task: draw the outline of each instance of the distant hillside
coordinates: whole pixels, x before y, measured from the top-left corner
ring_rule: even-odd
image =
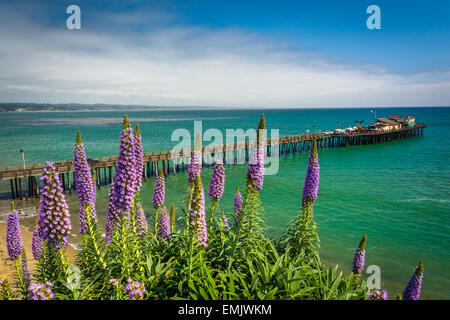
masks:
[[[0,103],[0,112],[19,112],[42,111],[66,111],[89,110],[117,110],[130,109],[134,110],[157,109],[165,109],[169,108],[174,109],[181,108],[197,109],[209,108],[207,107],[185,106],[156,106],[134,105],[122,105],[100,104],[79,104],[75,103],[61,104],[39,103]]]

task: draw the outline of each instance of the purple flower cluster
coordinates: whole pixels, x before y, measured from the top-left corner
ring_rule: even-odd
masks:
[[[6,240],[8,253],[11,260],[15,260],[17,258],[22,254],[23,250],[23,242],[20,230],[19,223],[19,219],[18,215],[14,210],[14,204],[12,201],[11,207],[11,211],[8,215],[7,221]]]
[[[367,239],[367,235],[365,234],[361,240],[357,248],[356,249],[352,265],[353,265],[353,273],[356,274],[361,274],[364,268],[365,260],[365,248]]]
[[[193,192],[190,209],[189,216],[189,220],[198,243],[206,247],[208,238],[206,222],[205,211],[205,199],[204,192],[200,176],[198,174],[193,182]]]
[[[36,224],[33,228],[32,243],[32,252],[33,256],[37,261],[41,257],[43,250],[43,241],[40,235],[39,234],[39,228]]]
[[[135,185],[136,192],[139,191],[142,185],[144,166],[144,160],[142,142],[142,137],[141,137],[139,125],[136,125],[135,134],[135,139],[134,152],[136,160],[136,187]]]
[[[30,300],[50,300],[54,298],[54,295],[51,289],[52,289],[53,285],[51,282],[46,282],[42,284],[31,284],[29,287]]]
[[[369,294],[369,300],[388,300],[388,296],[387,291],[383,290],[382,291],[378,290],[372,290]]]
[[[125,286],[124,290],[131,300],[143,300],[143,298],[145,291],[145,284],[131,279],[128,279],[128,283],[127,286]]]
[[[86,211],[89,204],[91,208],[90,215],[92,220],[96,225],[96,216],[95,203],[96,197],[95,184],[93,180],[82,141],[80,131],[78,131],[76,141],[74,145],[74,162],[73,160],[74,174],[75,186],[80,205],[80,232],[83,234],[87,233],[87,215]]]
[[[171,233],[170,223],[170,220],[166,207],[164,206],[159,213],[158,220],[158,235],[162,238],[167,240]]]
[[[108,195],[108,202],[105,225],[106,223],[105,237],[105,241],[108,242],[112,239],[113,233],[114,235],[115,224],[120,218],[116,213],[113,201],[114,201],[114,183],[113,181],[109,190]]]
[[[112,198],[112,202],[114,207],[114,210],[119,217],[123,217],[127,220],[129,220],[131,210],[135,193],[136,169],[135,144],[135,139],[132,128],[130,126],[127,116],[124,116],[124,120],[123,129],[121,133],[121,140],[119,153],[117,161],[117,167]]]
[[[114,286],[114,287],[118,287],[119,284],[117,279],[111,278],[110,280],[109,278],[108,284],[110,284]]]
[[[44,241],[48,241],[54,248],[58,249],[67,247],[68,243],[68,237],[71,229],[70,216],[67,204],[65,198],[55,166],[53,162],[47,162],[43,170],[41,180],[42,180],[40,208],[38,218],[39,231],[40,235]]]
[[[228,221],[223,211],[222,214],[222,220],[224,228],[224,230],[227,234],[229,230],[229,226]]]
[[[264,169],[265,146],[265,139],[264,135],[265,123],[265,118],[263,113],[259,123],[257,135],[256,146],[253,150],[251,155],[247,173],[247,184],[248,188],[252,190],[257,191],[261,190],[263,186],[265,167]]]
[[[191,157],[190,162],[188,168],[188,180],[189,182],[193,182],[197,175],[198,177],[201,173],[202,167],[202,157],[201,138],[199,133],[196,138],[195,143],[194,149],[191,154]]]
[[[21,257],[21,268],[22,276],[23,280],[27,285],[31,283],[31,274],[28,265],[28,260],[25,251],[24,251]]]
[[[135,207],[135,217],[137,225],[136,231],[138,235],[142,237],[147,236],[148,226],[145,214],[141,204],[139,202]]]
[[[405,289],[404,290],[402,299],[405,300],[418,300],[420,297],[421,290],[423,281],[423,263],[421,260],[419,264],[416,268]]]
[[[237,186],[237,190],[234,196],[234,218],[237,225],[239,222],[241,212],[242,214],[243,206],[243,200],[238,188]]]
[[[152,203],[154,207],[154,208],[158,208],[162,206],[164,202],[165,198],[165,179],[162,169],[156,179],[155,187],[153,197]]]
[[[256,147],[252,152],[249,164],[247,174],[247,186],[251,189],[257,191],[261,190],[263,186],[264,176],[264,145]]]
[[[320,168],[318,159],[317,146],[316,138],[313,138],[311,152],[309,156],[309,161],[308,165],[307,172],[303,189],[302,201],[302,205],[308,204],[312,204],[316,200],[318,192],[319,181],[320,173]]]
[[[210,183],[208,193],[209,198],[215,200],[215,201],[219,201],[223,195],[224,191],[225,179],[225,168],[223,164],[219,159],[215,164],[214,169]]]

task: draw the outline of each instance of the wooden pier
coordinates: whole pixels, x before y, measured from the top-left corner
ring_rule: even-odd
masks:
[[[268,155],[270,156],[274,145],[278,145],[280,156],[309,151],[313,137],[317,138],[317,147],[321,149],[325,148],[346,147],[354,145],[376,144],[416,136],[423,135],[426,124],[416,124],[412,127],[380,132],[366,132],[347,134],[329,134],[319,133],[295,135],[281,137],[277,140],[270,138],[266,141]],[[21,199],[31,197],[39,197],[39,181],[37,177],[41,175],[45,163],[27,165],[25,169],[21,166],[12,166],[0,167],[0,181],[5,180],[10,181],[12,199]],[[165,175],[187,170],[188,156],[191,150],[181,150],[178,155],[173,155],[171,150],[144,152],[144,158],[145,166],[142,174],[145,181],[153,176],[162,169]],[[211,146],[202,147],[204,166],[212,165],[211,157],[219,150],[223,153],[220,156],[226,165],[247,163],[249,160],[251,144],[247,141]],[[102,185],[110,184],[114,178],[117,160],[117,156],[111,156],[88,159],[90,167],[98,188]],[[75,189],[73,173],[73,167],[72,160],[55,162],[56,167],[59,173],[62,186],[64,190],[70,193]],[[23,188],[24,180],[26,188]]]

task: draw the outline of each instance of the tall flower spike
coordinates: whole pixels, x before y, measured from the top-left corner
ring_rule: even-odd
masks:
[[[63,191],[60,182],[59,175],[53,162],[47,162],[43,170],[41,178],[42,183],[41,190],[41,200],[38,218],[39,230],[40,235],[44,241],[48,241],[55,249],[65,248],[68,244],[68,238],[71,228],[70,215]]]
[[[357,248],[356,249],[352,265],[353,265],[353,273],[356,274],[361,274],[364,268],[365,260],[365,248],[367,239],[367,235],[365,234],[361,240]]]
[[[403,300],[418,300],[420,297],[421,290],[423,281],[423,263],[424,262],[420,261],[408,283],[403,293]]]
[[[90,217],[95,225],[97,221],[95,206],[96,194],[96,187],[89,166],[85,150],[82,141],[80,131],[78,131],[76,141],[74,145],[74,162],[73,160],[75,187],[80,205],[79,217],[80,231],[83,234],[87,233],[86,209],[89,204],[91,205]]]
[[[215,201],[219,201],[223,195],[224,191],[225,179],[225,168],[223,164],[220,160],[218,160],[215,165],[211,180],[209,187],[208,194],[209,198],[215,200]]]
[[[21,268],[22,278],[25,284],[26,288],[28,288],[31,283],[31,275],[28,264],[28,261],[25,250],[23,250],[23,252],[21,256]]]
[[[7,221],[6,240],[7,248],[9,256],[11,260],[15,260],[17,258],[22,254],[23,250],[23,242],[20,230],[19,223],[19,218],[17,214],[14,209],[14,202],[11,202],[11,211],[8,215]]]
[[[175,223],[175,217],[176,219],[175,212],[175,206],[172,202],[171,208],[170,219],[171,232],[173,232]]]
[[[136,227],[136,231],[139,236],[143,237],[147,235],[148,227],[148,226],[145,214],[141,204],[139,202],[135,207],[135,217],[137,225]]]
[[[256,142],[256,146],[252,152],[252,155],[251,155],[247,173],[247,184],[248,188],[252,190],[257,191],[261,190],[263,186],[264,177],[264,173],[265,141],[264,133],[265,125],[265,119],[264,114],[262,114],[259,122]]]
[[[170,236],[171,232],[170,227],[170,220],[166,207],[164,206],[161,210],[158,217],[158,235],[162,238],[166,239]]]
[[[205,211],[205,199],[204,192],[200,176],[198,174],[193,182],[193,193],[189,215],[189,220],[198,243],[206,247],[208,238],[206,222]]]
[[[136,170],[135,143],[135,137],[128,121],[128,118],[125,114],[124,118],[123,129],[121,133],[121,140],[118,158],[117,159],[117,168],[114,182],[113,201],[114,210],[117,215],[127,220],[129,220],[131,210],[135,193]]]
[[[106,220],[105,225],[106,225],[105,236],[105,241],[108,242],[111,240],[114,233],[115,225],[120,219],[115,210],[114,203],[114,182],[113,182],[110,187],[108,194],[108,204],[106,216]]]
[[[302,201],[302,205],[305,205],[307,203],[312,204],[316,200],[318,192],[319,181],[320,173],[320,168],[318,160],[317,145],[316,138],[313,138],[311,151],[309,156],[309,160],[308,167],[303,190]]]
[[[32,252],[33,256],[37,261],[41,257],[43,250],[43,241],[40,235],[39,234],[39,228],[37,224],[33,227],[32,244]]]
[[[201,138],[200,134],[197,134],[195,141],[194,149],[191,154],[191,159],[188,168],[188,179],[189,183],[194,181],[196,176],[201,174],[202,166],[202,153]]]
[[[154,207],[154,208],[158,208],[162,206],[164,202],[165,198],[165,178],[162,170],[160,170],[159,175],[158,175],[156,180],[152,203]]]
[[[222,220],[224,228],[224,231],[227,233],[229,230],[229,226],[228,221],[224,213],[224,211],[222,211]]]
[[[134,151],[136,160],[136,192],[139,191],[142,185],[144,166],[144,160],[142,142],[142,138],[140,132],[140,128],[138,124],[136,124],[135,135],[135,147]]]
[[[243,200],[241,195],[239,191],[239,187],[237,187],[237,190],[234,196],[234,218],[237,225],[239,223],[240,215],[243,209]]]

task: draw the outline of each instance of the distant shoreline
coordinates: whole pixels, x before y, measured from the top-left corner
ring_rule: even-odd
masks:
[[[227,106],[167,106],[123,105],[91,104],[62,104],[16,103],[0,103],[0,113],[16,113],[61,112],[85,112],[94,111],[101,112],[122,111],[126,110],[133,111],[169,111],[192,110],[305,110],[348,109],[375,109],[404,108],[450,108],[450,106],[388,106],[382,107],[366,106],[328,107],[330,106],[300,107],[290,107],[278,106],[270,107],[256,106],[258,107],[242,106],[233,107]]]

